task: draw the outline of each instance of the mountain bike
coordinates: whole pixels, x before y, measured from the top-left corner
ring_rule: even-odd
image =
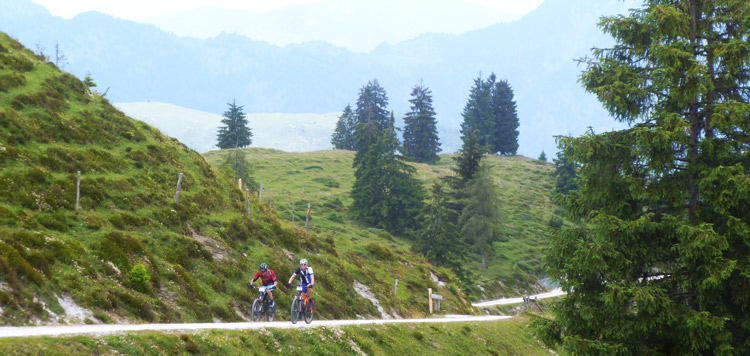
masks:
[[[253,321],[258,321],[265,317],[269,321],[274,321],[276,312],[275,306],[271,306],[271,302],[269,297],[267,295],[267,291],[272,291],[276,289],[276,287],[272,285],[259,287],[255,287],[249,284],[249,289],[256,289],[259,291],[259,295],[253,303],[251,311],[251,317]]]
[[[303,318],[307,324],[310,324],[313,318],[314,305],[314,301],[312,299],[308,299],[306,293],[302,291],[304,287],[300,286],[295,287],[297,291],[297,295],[292,302],[291,307],[291,320],[294,325],[299,320]]]

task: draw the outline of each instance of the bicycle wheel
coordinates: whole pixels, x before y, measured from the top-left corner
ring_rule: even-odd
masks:
[[[272,308],[271,304],[266,301],[266,317],[267,321],[274,321],[275,319],[276,309],[274,305]]]
[[[295,297],[291,305],[291,323],[296,324],[298,320],[299,316],[300,308],[300,301],[299,297]]]
[[[253,304],[251,312],[251,317],[253,321],[258,321],[261,319],[262,313],[262,305],[261,300],[257,299],[253,302]]]
[[[309,299],[306,305],[304,318],[306,323],[310,324],[313,319],[314,305],[314,301],[311,299]]]

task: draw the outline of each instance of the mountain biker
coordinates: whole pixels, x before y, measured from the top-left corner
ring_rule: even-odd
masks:
[[[301,278],[300,279],[300,283],[302,287],[302,292],[305,292],[308,298],[311,298],[312,294],[312,288],[315,282],[312,267],[309,267],[306,259],[300,259],[300,267],[295,270],[294,274],[290,278],[287,284],[291,286],[292,281],[297,277]]]
[[[261,263],[258,271],[250,284],[252,285],[256,280],[260,278],[263,286],[268,286],[272,285],[277,288],[277,278],[273,270],[269,269],[266,263]],[[273,295],[272,291],[268,290],[266,292],[271,302],[270,306],[275,307]]]

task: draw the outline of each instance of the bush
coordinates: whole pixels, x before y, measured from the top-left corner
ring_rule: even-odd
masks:
[[[393,255],[389,248],[383,246],[379,244],[374,243],[370,243],[365,247],[368,252],[379,260],[389,261],[393,260]]]
[[[148,269],[142,264],[136,264],[131,270],[129,274],[131,284],[138,290],[144,292],[148,292],[149,288],[149,282],[151,279],[151,275]]]

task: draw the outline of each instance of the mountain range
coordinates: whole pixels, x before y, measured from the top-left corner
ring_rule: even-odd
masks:
[[[457,35],[427,34],[392,45],[382,44],[369,53],[357,53],[323,42],[308,42],[280,47],[235,34],[223,33],[208,39],[181,37],[149,24],[136,23],[95,12],[82,13],[69,20],[53,16],[43,7],[28,0],[0,0],[0,30],[18,39],[28,47],[55,58],[54,49],[57,44],[66,58],[57,65],[80,78],[89,73],[112,102],[136,102],[157,101],[220,114],[233,99],[250,113],[327,113],[339,111],[356,101],[358,90],[370,80],[377,79],[388,93],[391,108],[399,119],[408,111],[411,88],[420,81],[432,90],[443,152],[451,152],[460,147],[459,129],[462,111],[475,78],[495,73],[500,79],[507,79],[514,90],[520,123],[519,154],[535,158],[543,150],[549,154],[556,151],[553,135],[580,134],[588,128],[600,132],[618,126],[592,97],[584,92],[576,82],[580,69],[574,60],[586,55],[592,46],[604,46],[611,42],[595,25],[601,15],[623,13],[634,1],[547,0],[519,20],[495,25]]]

